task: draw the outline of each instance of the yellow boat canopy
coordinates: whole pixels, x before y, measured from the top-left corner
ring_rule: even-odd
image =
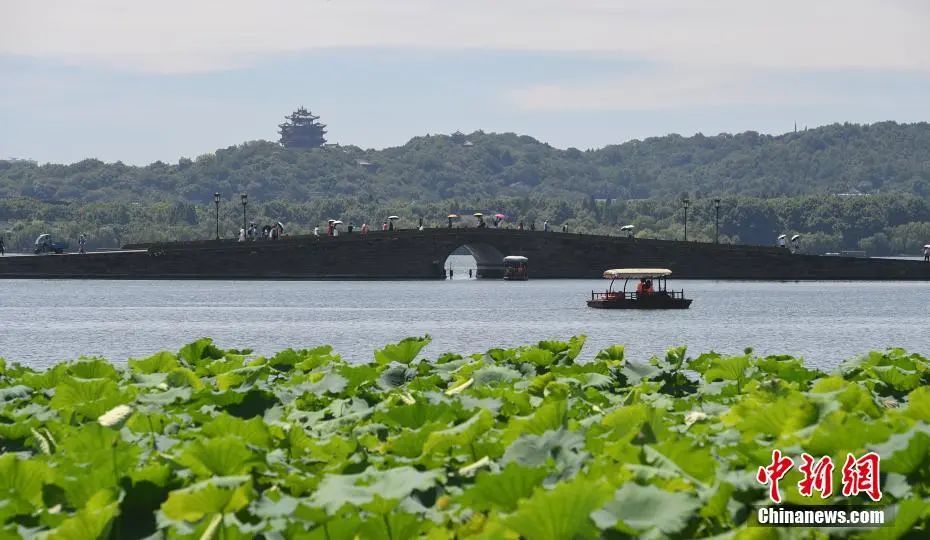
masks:
[[[631,279],[648,279],[668,276],[672,274],[672,270],[659,268],[625,268],[623,269],[612,269],[606,270],[603,274],[604,279],[616,279],[620,278]]]

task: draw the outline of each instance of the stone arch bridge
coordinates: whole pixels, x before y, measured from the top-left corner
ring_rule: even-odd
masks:
[[[802,255],[793,255],[783,248],[639,239],[611,236],[504,229],[435,229],[343,234],[337,237],[293,236],[274,241],[239,242],[228,240],[125,245],[124,250],[98,253],[11,257],[0,258],[0,278],[207,279],[443,279],[445,258],[462,246],[476,258],[479,278],[500,278],[503,258],[508,255],[528,256],[530,278],[598,278],[607,267],[663,267],[672,269],[676,278],[796,280],[801,279],[848,280],[930,280],[930,264],[917,261]]]

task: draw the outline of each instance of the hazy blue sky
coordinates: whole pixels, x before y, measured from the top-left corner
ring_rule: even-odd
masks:
[[[310,108],[329,126],[329,141],[368,147],[399,146],[413,136],[459,130],[511,131],[531,135],[559,147],[591,148],[647,136],[753,130],[774,133],[833,122],[930,121],[930,2],[923,0],[638,1],[598,0],[263,0],[161,0],[157,2],[114,0],[0,1],[0,156],[69,163],[87,157],[138,163],[189,157],[248,140],[273,139],[282,117],[301,104]]]

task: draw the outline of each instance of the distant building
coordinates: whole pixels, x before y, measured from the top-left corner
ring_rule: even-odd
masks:
[[[376,171],[379,167],[379,165],[365,160],[357,160],[357,164],[367,170],[372,171]]]

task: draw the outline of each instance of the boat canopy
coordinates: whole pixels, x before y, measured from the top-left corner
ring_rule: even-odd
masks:
[[[620,278],[633,279],[648,279],[668,276],[672,274],[671,270],[659,268],[625,268],[623,269],[612,269],[606,270],[603,274],[604,279],[616,279]]]
[[[521,263],[525,263],[529,261],[528,260],[527,258],[523,256],[507,256],[503,258],[505,262]]]

